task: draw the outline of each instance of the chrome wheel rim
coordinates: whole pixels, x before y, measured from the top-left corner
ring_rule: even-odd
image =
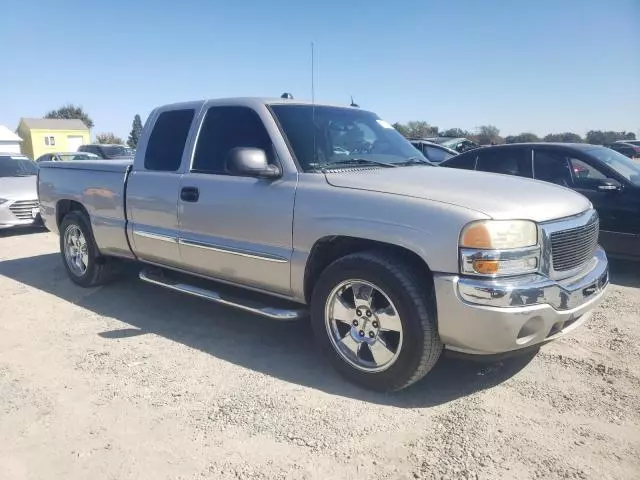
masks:
[[[389,297],[382,289],[371,283],[363,280],[345,280],[335,287],[328,297],[325,307],[325,324],[329,338],[334,349],[347,363],[360,370],[371,373],[386,370],[394,364],[398,357],[402,347],[403,337],[403,328],[397,309]]]
[[[79,277],[84,275],[86,273],[88,266],[88,249],[86,239],[80,228],[76,225],[69,225],[66,229],[64,235],[64,253],[66,262],[73,274]]]

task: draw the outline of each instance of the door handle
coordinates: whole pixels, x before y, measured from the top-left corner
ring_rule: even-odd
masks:
[[[194,187],[182,187],[180,195],[181,200],[187,202],[191,202],[193,203],[198,201],[199,197],[199,192],[198,188]]]

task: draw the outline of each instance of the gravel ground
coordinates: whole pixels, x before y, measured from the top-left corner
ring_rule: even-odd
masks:
[[[57,236],[39,231],[0,234],[0,479],[253,479],[538,478],[619,479],[640,477],[640,267],[614,263],[609,295],[592,320],[570,336],[542,348],[539,354],[501,363],[479,364],[445,358],[422,382],[399,394],[383,395],[364,391],[343,381],[314,350],[309,324],[278,324],[139,282],[132,274],[107,287],[85,290],[68,281],[57,252]]]

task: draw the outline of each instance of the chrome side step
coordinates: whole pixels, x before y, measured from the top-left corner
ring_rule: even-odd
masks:
[[[226,294],[184,282],[180,280],[171,278],[171,275],[164,275],[161,270],[158,273],[147,270],[142,270],[139,275],[140,279],[148,283],[201,298],[224,305],[269,318],[274,320],[285,321],[291,321],[300,319],[308,315],[308,312],[303,308],[298,309],[294,308],[279,308],[271,307],[256,301],[247,299],[245,300]]]

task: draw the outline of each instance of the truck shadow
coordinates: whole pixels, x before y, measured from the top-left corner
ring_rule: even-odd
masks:
[[[137,279],[137,268],[129,266],[117,282],[100,288],[84,289],[76,286],[68,278],[57,253],[37,256],[0,262],[0,274],[53,295],[87,309],[99,315],[115,318],[127,324],[125,328],[99,333],[106,342],[116,338],[136,342],[136,336],[152,333],[183,344],[240,366],[294,383],[338,395],[404,408],[435,406],[490,388],[507,380],[524,368],[535,357],[536,352],[495,363],[477,363],[444,357],[423,380],[403,391],[391,394],[380,394],[364,390],[341,378],[315,349],[309,322],[279,323],[143,283]]]

